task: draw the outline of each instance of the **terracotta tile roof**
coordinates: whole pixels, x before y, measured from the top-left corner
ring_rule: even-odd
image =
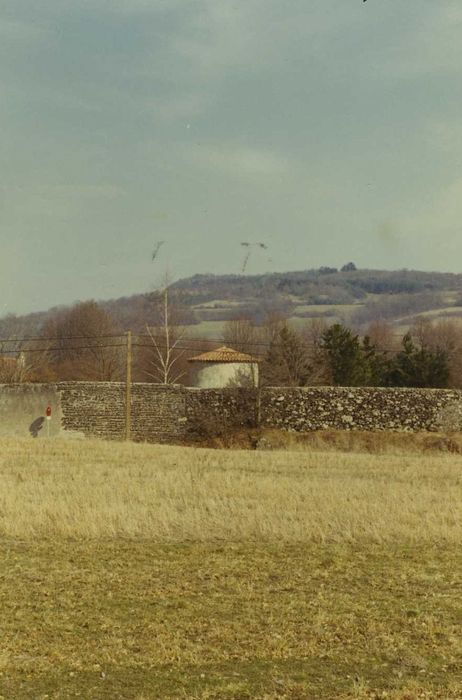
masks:
[[[257,359],[248,354],[240,352],[225,346],[218,348],[218,349],[207,352],[191,358],[189,361],[200,362],[215,362],[246,363],[257,362]]]
[[[6,356],[4,357],[0,357],[0,364],[10,365],[10,366],[18,364],[18,362],[17,358],[15,358]]]

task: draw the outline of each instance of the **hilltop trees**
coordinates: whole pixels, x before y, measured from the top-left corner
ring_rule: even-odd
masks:
[[[342,272],[352,272],[357,271],[357,268],[354,262],[349,262],[342,266],[341,271]]]

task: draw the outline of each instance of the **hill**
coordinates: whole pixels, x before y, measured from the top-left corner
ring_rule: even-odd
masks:
[[[358,325],[380,318],[394,321],[419,313],[445,309],[447,313],[462,314],[462,275],[404,270],[396,271],[368,270],[358,270],[338,271],[334,268],[325,267],[315,270],[298,271],[250,276],[236,275],[197,275],[177,282],[174,286],[184,292],[200,321],[223,321],[236,314],[248,315],[257,319],[270,310],[279,310],[294,318],[325,317],[346,317]]]
[[[237,316],[248,316],[259,322],[270,310],[284,313],[296,323],[302,323],[305,318],[323,317],[332,322],[341,321],[360,327],[373,320],[385,319],[401,328],[411,324],[416,315],[443,316],[462,316],[462,274],[402,270],[394,271],[358,269],[352,263],[339,270],[328,267],[308,270],[256,275],[224,275],[202,274],[179,280],[172,285],[181,297],[185,321],[194,336],[218,336],[223,322]],[[144,328],[152,315],[152,293],[145,293],[100,302],[102,306],[112,315],[121,331],[131,329],[136,332]],[[0,338],[39,334],[44,323],[65,307],[55,307],[46,311],[22,316],[11,315],[0,319]]]

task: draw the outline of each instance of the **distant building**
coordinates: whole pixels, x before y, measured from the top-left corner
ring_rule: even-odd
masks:
[[[18,382],[23,379],[25,362],[23,353],[21,353],[19,357],[4,356],[0,356],[0,383],[7,383]]]
[[[189,360],[190,365],[189,384],[199,388],[251,387],[258,387],[258,360],[250,355],[224,346],[214,350],[194,357]]]

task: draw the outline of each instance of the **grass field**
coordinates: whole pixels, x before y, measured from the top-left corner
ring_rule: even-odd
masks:
[[[230,699],[373,699],[462,698],[462,457],[446,454],[411,454],[397,450],[378,455],[313,450],[228,451],[62,440],[2,440],[0,456],[0,602],[0,696],[6,699],[111,698],[146,700],[151,698]]]

